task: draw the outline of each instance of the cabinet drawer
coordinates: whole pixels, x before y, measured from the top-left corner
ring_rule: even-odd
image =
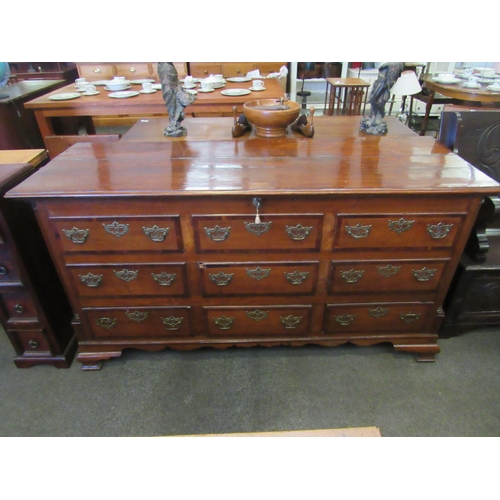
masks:
[[[120,217],[66,218],[54,219],[57,236],[61,241],[64,251],[69,252],[104,251],[164,251],[176,252],[181,250],[182,243],[179,218],[175,216],[141,217],[124,216]]]
[[[27,291],[16,292],[2,293],[0,297],[7,315],[9,323],[14,322],[17,320],[22,320],[31,319],[36,320],[38,316],[37,309],[31,297]]]
[[[203,263],[199,265],[204,296],[268,295],[300,295],[315,294],[318,276],[318,262],[300,262],[296,263],[270,262],[249,262],[245,263],[225,263],[211,264]]]
[[[193,223],[197,248],[197,252],[219,252],[223,251],[240,252],[247,252],[255,250],[270,252],[309,251],[319,251],[323,220],[323,216],[315,214],[293,215],[281,215],[266,214],[265,218],[259,224],[255,223],[255,215],[239,216],[193,216]]]
[[[361,262],[357,261],[345,262],[332,262],[329,293],[356,293],[371,292],[378,293],[399,291],[404,292],[432,291],[438,288],[446,261],[415,261],[411,262],[394,260],[395,261],[379,261]]]
[[[212,337],[246,337],[250,338],[267,336],[272,337],[294,336],[305,335],[310,329],[312,305],[274,306],[247,305],[249,306],[219,307],[204,307],[206,317],[208,334]]]
[[[223,73],[224,77],[246,76],[246,74],[254,69],[254,63],[225,63],[223,67]]]
[[[207,77],[211,74],[222,74],[223,70],[222,64],[212,63],[190,63],[189,67],[190,69],[190,75],[196,78],[203,78]]]
[[[94,336],[100,338],[119,339],[123,337],[151,338],[162,337],[183,337],[191,335],[190,314],[190,307],[133,307],[123,308],[109,308],[83,309],[83,319],[87,323]]]
[[[116,71],[117,76],[125,76],[131,79],[138,78],[151,77],[150,65],[147,63],[115,63]]]
[[[407,214],[384,216],[342,215],[338,216],[337,230],[334,241],[334,248],[343,249],[392,248],[436,248],[440,247],[451,248],[464,218],[460,215],[450,215],[446,214],[438,215]]]
[[[372,303],[374,304],[336,305],[327,304],[324,326],[324,332],[336,334],[350,333],[405,332],[417,331],[423,328],[430,305],[418,303]]]
[[[38,330],[33,331],[22,331],[10,332],[10,335],[16,338],[21,349],[21,353],[18,354],[28,355],[31,354],[35,355],[44,352],[50,352],[50,347],[46,338],[45,337],[43,332]]]
[[[68,269],[80,297],[131,296],[165,296],[178,297],[187,295],[187,284],[185,264],[181,263],[122,263],[118,264],[68,265]]]
[[[16,282],[20,282],[20,276],[16,265],[15,265],[13,257],[10,251],[6,248],[2,248],[0,251],[0,284],[5,283]]]
[[[103,79],[112,78],[114,75],[114,68],[113,64],[99,63],[80,63],[76,66],[78,67],[78,72],[80,77],[84,77],[91,81],[99,80]]]
[[[255,63],[253,64],[255,68],[260,70],[260,73],[266,75],[270,73],[275,73],[279,72],[281,67],[285,65],[286,67],[286,62],[258,62],[260,63]]]

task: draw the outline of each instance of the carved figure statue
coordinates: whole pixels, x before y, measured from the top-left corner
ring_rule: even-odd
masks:
[[[382,120],[385,116],[385,106],[390,96],[390,91],[400,76],[404,67],[404,63],[399,62],[383,63],[379,69],[378,77],[372,87],[369,98],[371,109],[369,117],[363,117],[360,128],[363,131],[370,134],[379,135],[387,133],[387,124]]]
[[[169,116],[169,124],[164,130],[164,136],[178,137],[187,135],[187,130],[180,125],[184,118],[184,108],[193,103],[195,99],[195,95],[186,93],[179,83],[177,70],[172,62],[160,62],[157,66],[158,73],[161,85],[162,95],[166,105]]]

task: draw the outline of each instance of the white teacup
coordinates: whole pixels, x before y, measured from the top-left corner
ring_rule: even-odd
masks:
[[[263,88],[264,86],[264,82],[261,80],[253,80],[252,82],[252,86],[255,88]]]
[[[146,92],[152,92],[153,88],[152,87],[152,83],[150,82],[144,82],[142,85],[143,91]]]
[[[92,94],[96,92],[96,86],[92,84],[89,84],[85,86],[85,88],[84,93],[88,94]]]
[[[194,79],[193,77],[188,75],[188,76],[185,77],[184,82],[184,83],[186,87],[190,87],[194,85]]]
[[[465,68],[462,73],[464,77],[471,77],[474,73],[474,69],[472,68]]]
[[[214,74],[216,75],[212,75],[215,81],[220,82],[222,82],[224,79],[222,74]]]
[[[212,82],[206,81],[202,81],[201,84],[201,89],[204,91],[208,91],[213,89],[214,87]]]
[[[117,82],[124,82],[126,79],[126,77],[124,76],[114,76],[112,81]]]

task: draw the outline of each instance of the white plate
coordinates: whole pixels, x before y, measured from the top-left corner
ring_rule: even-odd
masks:
[[[254,91],[262,91],[267,89],[264,87],[250,87],[249,90]]]
[[[185,89],[185,92],[189,94],[196,95],[198,93],[197,90],[191,89]]]
[[[155,89],[153,89],[149,91],[141,90],[140,89],[139,93],[146,94],[150,94],[155,93],[158,91]]]
[[[229,89],[221,91],[221,94],[227,96],[241,96],[246,95],[251,93],[251,91],[247,89]]]
[[[444,79],[444,80],[438,77],[433,77],[432,80],[443,84],[452,84],[457,83],[461,81],[459,78],[455,78],[448,80],[449,79]]]
[[[139,79],[137,80],[133,80],[129,82],[132,84],[137,84],[150,83],[154,83],[154,79]]]
[[[481,85],[479,83],[475,84],[467,83],[467,82],[463,84],[463,87],[473,89],[480,89],[481,87]]]
[[[239,83],[251,81],[251,78],[245,77],[230,77],[232,78],[227,78],[227,81],[237,83]]]
[[[216,89],[211,89],[205,90],[200,88],[199,87],[198,92],[205,93],[215,92],[213,91]]]
[[[77,93],[60,93],[49,97],[49,99],[54,100],[65,100],[74,99],[79,97],[83,94]]]
[[[103,87],[107,90],[113,92],[123,91],[128,89],[132,87],[131,86],[130,84],[128,85],[122,89],[116,90],[117,89],[112,89],[107,86]]]
[[[496,92],[500,92],[500,86],[489,85],[487,88],[492,91]]]
[[[80,95],[88,96],[92,96],[100,94],[100,92],[96,91],[92,91],[94,92],[84,92]]]
[[[137,91],[120,91],[116,92],[113,92],[109,94],[108,93],[108,97],[117,98],[127,98],[139,95],[139,92]]]
[[[182,88],[187,90],[188,89],[195,89],[196,87],[196,85],[194,84],[190,86],[183,85]]]

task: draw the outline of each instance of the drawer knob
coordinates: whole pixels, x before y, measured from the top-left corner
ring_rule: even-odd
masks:
[[[257,322],[267,318],[269,313],[268,311],[262,311],[258,309],[251,311],[245,311],[248,317],[253,320]]]
[[[341,271],[340,274],[343,280],[347,283],[355,283],[361,279],[365,271],[366,270],[359,270],[351,269],[347,271]]]
[[[127,310],[126,313],[127,318],[138,323],[145,321],[148,317],[148,312],[142,312],[137,310],[133,312],[131,312]]]
[[[417,270],[413,269],[412,271],[414,276],[416,280],[420,282],[424,282],[428,281],[433,278],[435,274],[437,271],[437,269],[429,269],[425,267],[423,269]]]
[[[301,272],[297,270],[293,271],[295,272],[285,272],[284,274],[286,279],[293,285],[299,285],[303,283],[308,277],[309,276],[309,272]]]
[[[138,275],[138,270],[134,270],[124,269],[120,271],[113,270],[115,271],[113,271],[116,277],[123,280],[124,281],[129,282],[135,279],[137,279]]]
[[[114,223],[109,224],[103,223],[103,226],[106,232],[115,236],[119,238],[124,235],[128,232],[129,226],[128,224],[123,224],[119,223],[116,221],[112,222]]]
[[[439,223],[434,225],[430,224],[427,225],[427,231],[430,236],[435,239],[441,239],[446,237],[450,231],[453,226],[453,224],[444,224],[443,222],[439,222]]]
[[[253,269],[249,268],[246,268],[246,272],[248,276],[258,281],[269,277],[271,270],[271,268],[261,268],[259,265],[258,267]]]
[[[182,323],[184,318],[182,317],[174,317],[173,315],[166,318],[161,318],[162,322],[165,326],[166,330],[178,330],[180,327]]]
[[[101,69],[97,68],[95,68],[94,71],[94,73],[101,73]]]
[[[31,339],[28,343],[31,348],[34,349],[38,348],[39,344],[36,340]]]
[[[280,320],[284,328],[289,329],[293,329],[297,328],[297,327],[302,320],[302,316],[296,316],[291,315],[284,317],[280,317]]]
[[[225,227],[225,228],[218,225],[214,226],[216,227],[210,228],[204,227],[204,229],[206,233],[209,238],[216,242],[220,242],[226,240],[230,233],[231,227]]]
[[[368,236],[371,230],[372,226],[373,225],[363,225],[359,223],[354,226],[350,226],[346,225],[346,232],[352,237],[356,239],[364,238]]]
[[[15,304],[14,309],[16,313],[23,313],[24,311],[24,307],[20,304]]]
[[[153,279],[157,282],[162,286],[169,286],[175,281],[176,277],[176,273],[169,274],[169,273],[164,272],[156,274],[157,273],[151,273]]]
[[[79,276],[81,280],[86,286],[94,288],[95,287],[99,287],[103,279],[103,274],[97,275],[89,272],[88,274],[84,275],[79,275]]]
[[[309,235],[313,228],[312,226],[306,227],[299,223],[299,224],[295,226],[291,226],[285,225],[285,229],[288,235],[292,240],[297,241],[301,241],[305,239]]]
[[[116,325],[117,320],[118,319],[114,318],[103,317],[101,318],[96,319],[96,324],[100,327],[107,329],[110,329]]]
[[[133,72],[131,73],[136,72],[136,68],[132,67],[130,68],[130,72]]]
[[[407,220],[403,218],[398,219],[400,220],[390,220],[388,221],[388,225],[389,229],[399,234],[400,234],[412,228],[415,222],[415,220]]]
[[[220,272],[216,274],[209,273],[209,279],[217,285],[220,286],[227,286],[231,281],[233,277],[234,273],[226,273]]]
[[[158,227],[160,226],[154,225],[151,227],[147,227],[143,226],[143,230],[145,235],[149,237],[153,242],[163,242],[169,233],[169,227],[163,228]]]
[[[76,244],[83,244],[86,242],[87,238],[89,235],[89,229],[78,229],[77,227],[73,227],[71,230],[63,229],[62,230],[66,237]]]
[[[7,275],[8,272],[6,267],[4,266],[0,266],[0,276],[4,276]]]
[[[214,322],[219,329],[223,330],[227,330],[231,328],[234,322],[235,318],[231,317],[222,316],[218,318],[214,318]]]

